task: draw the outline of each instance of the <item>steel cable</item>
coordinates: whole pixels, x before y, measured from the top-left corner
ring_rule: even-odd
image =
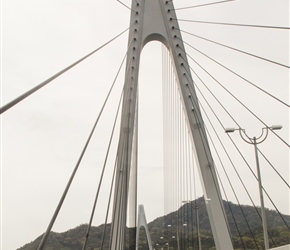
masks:
[[[190,9],[195,8],[207,6],[218,4],[229,2],[235,1],[237,0],[226,0],[222,1],[210,3],[198,5],[185,7],[177,8],[174,9],[175,11],[178,10]]]
[[[115,117],[115,119],[112,130],[105,158],[100,178],[98,187],[94,201],[93,206],[91,213],[87,230],[85,236],[85,240],[83,243],[82,250],[85,250],[86,248],[87,242],[89,237],[91,226],[93,219],[97,203],[101,186],[102,184],[104,174],[106,166],[107,166],[107,161],[109,154],[113,137],[115,130],[117,120],[119,113],[121,102],[123,94],[121,94],[117,110]],[[121,67],[122,67],[124,60],[123,61]]]
[[[56,209],[45,233],[42,238],[37,250],[42,250],[45,245],[46,242],[52,228],[60,210],[67,194],[71,185],[72,182],[81,162],[84,155],[90,142],[95,130],[101,116],[109,98],[117,79],[117,77],[120,71],[120,69],[119,68],[117,75],[114,80],[108,93],[102,107],[90,133],[88,138],[82,151],[80,155],[73,171],[64,191]]]
[[[269,195],[263,187],[263,189],[268,198],[272,204],[275,208],[280,217],[289,230],[290,230],[290,228],[286,221]],[[228,134],[228,136],[236,148],[246,164],[253,175],[254,176],[257,181],[258,179],[256,175],[251,168],[249,164],[244,157],[236,145],[233,141],[231,137]],[[259,213],[258,212],[257,208],[255,207],[254,203],[251,198],[252,203],[256,210],[260,218],[261,219],[262,219]],[[241,182],[243,183],[240,176],[235,168],[234,168]],[[218,121],[222,124],[220,121],[220,120],[216,115],[214,111],[214,113]],[[190,66],[189,68],[194,72],[192,68]],[[247,192],[249,197],[250,197],[249,192],[248,194],[248,190]],[[243,185],[246,191],[246,187]],[[223,124],[222,127],[224,127]],[[197,88],[196,84],[195,85]]]
[[[245,54],[249,56],[251,56],[261,60],[266,61],[273,64],[284,67],[289,69],[290,67],[289,65],[286,65],[269,59],[253,54],[236,48],[220,43],[204,37],[196,35],[192,33],[185,31],[179,29],[175,27],[177,29],[182,32],[198,38],[215,44],[232,50]]]
[[[195,60],[189,55],[185,52],[192,60],[208,74],[217,84],[221,87],[231,96],[240,104],[251,114],[265,126],[268,127],[270,127],[262,120],[249,108],[233,94],[220,82],[212,75],[203,67]],[[269,130],[278,137],[286,146],[290,147],[290,145],[282,138],[276,133],[272,130]]]
[[[248,83],[262,92],[268,95],[282,104],[289,108],[290,108],[290,105],[286,103],[280,99],[276,97],[270,93],[261,88],[247,79],[243,77],[237,73],[220,63],[211,57],[207,55],[201,51],[194,47],[190,44],[184,41],[183,41],[184,43],[193,49],[197,51],[201,54],[208,58],[209,59],[227,70],[240,78]],[[179,37],[178,39],[180,39]]]
[[[259,148],[258,150],[263,157],[268,163],[277,174],[287,186],[290,190],[290,186],[287,182],[281,175],[273,165],[268,159],[261,151]]]
[[[92,55],[96,52],[103,48],[119,37],[131,28],[129,27],[118,35],[113,38],[98,48],[88,54],[72,64],[54,75],[38,85],[28,91],[17,98],[13,100],[7,104],[0,108],[0,114],[4,113],[6,111],[23,100],[43,87],[72,68]]]
[[[175,20],[179,21],[188,22],[198,23],[209,24],[221,25],[232,26],[246,27],[255,28],[260,28],[277,29],[282,29],[289,30],[290,28],[290,27],[278,26],[263,25],[247,24],[230,23],[218,22],[208,21],[194,20],[180,19],[176,19],[172,18],[171,20]]]

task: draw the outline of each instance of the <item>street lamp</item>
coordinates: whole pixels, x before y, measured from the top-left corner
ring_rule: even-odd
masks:
[[[238,128],[239,129],[233,128],[226,128],[224,132],[229,133],[239,130],[239,132],[241,137],[246,143],[254,145],[255,154],[257,171],[257,177],[259,185],[260,202],[261,206],[261,213],[263,229],[264,241],[265,249],[269,249],[269,244],[267,228],[267,224],[265,211],[263,195],[263,190],[260,169],[258,155],[258,151],[257,144],[259,144],[266,140],[269,130],[279,130],[283,127],[280,125],[274,125],[270,127],[266,127],[262,128],[262,132],[260,136],[258,137],[254,137],[252,138],[247,135],[244,129]]]
[[[166,242],[167,249],[169,250],[169,244],[170,243]]]

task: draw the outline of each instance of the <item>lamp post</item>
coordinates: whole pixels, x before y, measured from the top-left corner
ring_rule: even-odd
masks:
[[[258,156],[258,151],[257,144],[259,144],[266,140],[268,133],[269,130],[279,130],[283,127],[280,125],[274,125],[271,127],[266,127],[262,128],[262,132],[260,136],[258,137],[254,137],[252,138],[247,135],[244,129],[238,128],[239,129],[231,128],[226,128],[224,132],[229,133],[236,131],[234,130],[239,130],[240,135],[241,137],[246,143],[254,145],[255,156],[256,162],[257,172],[257,176],[259,187],[260,200],[261,208],[261,213],[263,229],[264,241],[265,249],[269,249],[269,244],[267,228],[267,224],[265,211],[263,195],[263,190],[261,176],[259,161]]]
[[[199,204],[201,205],[194,204],[189,201],[183,201],[183,203],[187,203],[191,204],[191,206],[195,209],[196,213],[196,217],[197,229],[198,245],[198,249],[200,250],[202,249],[201,240],[200,228],[199,221],[199,209],[205,204]],[[195,202],[196,204],[196,201]]]
[[[174,243],[175,236],[173,234],[171,238],[172,238],[172,242],[171,246],[172,244],[172,249],[174,249],[174,245],[177,245],[175,244]]]
[[[183,249],[187,248],[186,247],[186,231],[187,223],[185,223],[181,226],[183,226],[183,244],[184,248]]]
[[[172,235],[172,230],[170,230],[171,228],[171,224],[169,224],[167,225],[168,231],[167,230],[168,236],[171,235]],[[169,236],[168,241],[168,245],[171,239]]]
[[[192,205],[196,211],[196,216],[197,226],[198,242],[199,250],[201,250],[202,249],[201,242],[200,228],[199,221],[199,210],[203,205],[204,204],[197,206],[198,205],[193,205],[192,203]]]

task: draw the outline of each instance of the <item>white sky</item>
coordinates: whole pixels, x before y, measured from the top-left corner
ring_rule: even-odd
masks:
[[[68,179],[73,169],[125,53],[127,42],[127,33],[122,37],[1,116],[1,243],[4,250],[15,249],[33,240],[45,231]],[[2,0],[1,106],[12,100],[109,40],[129,26],[130,11],[116,1],[45,0],[41,1]],[[148,222],[162,215],[162,155],[160,147],[151,147],[162,143],[161,110],[161,44],[152,42],[146,46],[142,53],[140,80],[140,142],[140,156],[139,203],[144,204]],[[98,182],[111,125],[124,77],[122,73],[118,80],[109,108],[105,113],[105,119],[94,137],[54,227],[53,231],[60,232],[88,222],[94,195]],[[289,31],[235,27],[188,23],[182,22],[179,27],[185,30],[273,60],[289,65]],[[241,0],[234,2],[182,11],[178,11],[177,15],[184,19],[240,23],[281,26],[289,26],[289,0]],[[284,68],[225,49],[183,34],[183,39],[226,65],[254,83],[289,103],[289,70]],[[268,124],[281,124],[284,128],[278,134],[289,143],[289,111],[236,77],[221,69],[188,47],[187,52],[210,71]],[[255,120],[229,97],[189,59],[192,66],[235,117],[251,136],[258,135],[263,125]],[[281,212],[289,214],[289,191],[265,162],[261,160],[263,183]],[[289,181],[289,150],[271,134],[260,148],[283,176]],[[250,175],[248,169],[234,150],[229,150],[246,184],[253,193],[254,201],[258,204],[257,184]],[[244,153],[255,172],[253,148],[242,141],[236,132],[232,137]],[[103,224],[107,190],[103,190],[97,209],[94,225]],[[235,127],[233,123],[224,113],[196,79],[226,127]],[[175,0],[175,8],[207,3],[212,1]],[[237,184],[242,204],[250,204],[241,186]],[[230,145],[221,127],[213,121],[218,132],[225,141],[226,146]],[[226,159],[225,164],[234,183],[238,183],[229,163]],[[109,170],[105,177],[106,183],[110,181]],[[131,5],[130,0],[124,0],[124,4]],[[266,199],[266,207],[273,207]],[[233,195],[229,192],[230,199],[235,202]],[[156,88],[156,95],[152,94],[152,88]],[[201,104],[206,105],[200,96]]]

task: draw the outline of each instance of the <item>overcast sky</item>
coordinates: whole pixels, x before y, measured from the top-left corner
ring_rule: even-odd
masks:
[[[1,223],[2,249],[13,250],[33,240],[45,231],[51,217],[78,158],[126,51],[127,33],[100,51],[1,116]],[[45,0],[39,1],[2,0],[1,102],[1,106],[12,100],[111,39],[129,26],[130,11],[116,1]],[[161,44],[155,42],[147,45],[142,53],[140,79],[140,132],[139,189],[138,204],[144,204],[148,222],[163,214],[162,145]],[[60,233],[88,221],[103,162],[104,156],[124,77],[124,71],[122,71],[101,123],[86,154],[53,230]],[[240,27],[180,22],[181,29],[278,62],[289,65],[289,30]],[[289,0],[239,0],[222,4],[177,11],[178,18],[183,19],[265,25],[289,26]],[[289,104],[289,69],[221,47],[183,33],[184,40]],[[276,132],[289,143],[289,109],[218,66],[194,50],[187,47],[187,53],[204,66],[244,103],[250,107],[267,125],[282,124],[283,130]],[[190,59],[191,66],[233,115],[250,136],[259,135],[263,125],[239,105]],[[265,161],[261,159],[263,183],[281,212],[289,214],[289,191]],[[289,152],[287,146],[271,134],[260,148],[285,179],[289,180]],[[217,121],[213,119],[213,123],[239,168],[240,174],[253,194],[255,202],[259,206],[257,185],[243,161],[233,148]],[[234,122],[228,118],[194,74],[194,79],[226,127],[235,127]],[[102,190],[93,225],[103,224],[108,192],[108,185]],[[245,155],[255,171],[253,146],[247,145],[236,132],[232,137]],[[208,3],[213,1],[175,0],[176,8]],[[250,204],[240,184],[236,185],[242,204]],[[115,146],[105,178],[105,183],[110,183]],[[222,157],[233,181],[239,183],[223,152]],[[200,95],[200,100],[210,117],[214,117]],[[229,192],[228,197],[235,202],[233,194]],[[266,206],[272,208],[270,201],[266,200]],[[130,0],[124,0],[124,4],[131,5]],[[208,125],[215,142],[216,137]],[[198,195],[202,195],[199,188]]]

